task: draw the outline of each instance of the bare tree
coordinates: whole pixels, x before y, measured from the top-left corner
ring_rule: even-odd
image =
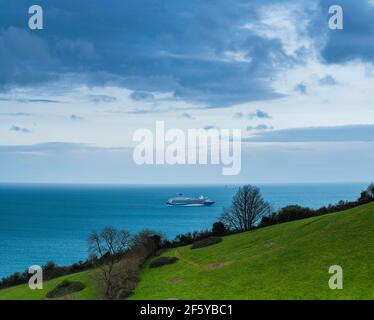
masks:
[[[240,187],[239,189],[232,199],[232,203],[231,207],[223,212],[219,220],[228,228],[232,230],[241,231],[246,231],[250,230],[260,221],[262,217],[270,214],[271,210],[270,205],[264,200],[262,196],[259,188],[250,185],[246,185],[248,186]]]
[[[359,199],[357,200],[360,201],[365,201],[363,202],[369,201],[369,202],[374,200],[374,183],[373,183],[369,185],[366,190],[362,191]]]
[[[112,299],[116,296],[118,289],[118,262],[125,253],[129,250],[132,240],[132,238],[129,232],[125,230],[120,230],[110,227],[106,227],[100,232],[92,232],[88,239],[88,245],[91,258],[96,264],[100,271],[100,279],[104,284],[104,294],[106,298]]]
[[[373,197],[374,199],[374,185],[373,183],[369,185],[366,191],[366,193],[367,197],[372,199]]]

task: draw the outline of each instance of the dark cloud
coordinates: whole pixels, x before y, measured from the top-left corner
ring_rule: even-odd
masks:
[[[78,115],[74,114],[72,114],[71,116],[70,114],[70,119],[74,121],[84,120],[84,118]]]
[[[12,115],[19,116],[30,116],[33,114],[29,113],[21,112],[17,112]]]
[[[351,125],[347,126],[316,127],[295,128],[262,132],[256,136],[245,139],[246,141],[267,142],[330,142],[353,141],[374,141],[374,125]]]
[[[304,95],[307,94],[307,87],[304,83],[300,83],[294,88],[294,92],[295,91],[299,93]]]
[[[256,111],[248,114],[248,118],[251,119],[257,119],[255,118],[262,119],[271,119],[271,117],[268,113],[258,109]]]
[[[324,77],[319,80],[319,84],[323,86],[330,86],[337,85],[338,83],[335,79],[335,78],[330,75],[328,75]]]
[[[274,127],[263,124],[259,124],[261,125],[253,126],[247,126],[246,130],[249,131],[257,131],[272,130],[273,128]]]
[[[12,125],[9,130],[10,131],[21,133],[31,133],[31,131],[29,129],[22,127],[14,125]]]
[[[150,101],[154,99],[154,95],[150,93],[141,91],[133,91],[135,92],[131,93],[130,98],[136,101]]]
[[[0,113],[0,115],[9,116],[23,117],[27,117],[32,115],[31,113],[21,112],[15,112],[13,113]]]
[[[194,0],[188,1],[114,0],[110,2],[82,0],[51,1],[41,0],[37,3],[44,8],[46,28],[41,32],[33,32],[27,29],[25,19],[28,7],[34,3],[30,0],[17,0],[17,5],[12,1],[4,1],[0,16],[2,27],[0,34],[0,88],[4,89],[16,85],[26,85],[55,80],[72,73],[75,79],[91,86],[100,85],[120,85],[135,91],[131,97],[136,100],[152,99],[149,92],[171,91],[176,98],[200,103],[208,107],[223,107],[237,103],[273,99],[281,97],[270,85],[269,79],[277,75],[278,71],[304,63],[309,55],[302,49],[290,56],[285,51],[280,39],[260,36],[253,31],[242,27],[249,23],[256,25],[261,22],[257,10],[267,4],[285,4],[280,0],[229,0],[207,1]],[[307,1],[300,1],[306,12],[296,19],[310,19],[307,30],[297,30],[300,37],[311,36],[314,45],[320,52],[321,61],[328,63],[343,63],[353,60],[374,61],[374,42],[369,40],[374,37],[374,6],[367,0],[319,0],[316,12]],[[344,30],[328,30],[328,7],[333,4],[343,5],[344,13]],[[238,52],[248,60],[236,61],[228,52]],[[298,89],[300,93],[305,93],[306,88],[301,85]]]
[[[369,0],[359,0],[355,1],[349,0],[319,0],[319,11],[313,16],[314,18],[310,24],[310,28],[309,32],[316,41],[317,47],[321,48],[321,56],[324,62],[331,64],[336,63],[344,63],[350,61],[358,60],[374,62],[374,42],[370,40],[374,38],[374,7]],[[344,30],[330,30],[327,24],[328,16],[328,10],[331,5],[339,5],[343,8],[344,14]]]
[[[217,129],[217,127],[213,125],[206,125],[202,128],[205,130]]]
[[[43,39],[27,30],[11,26],[5,29],[0,29],[0,89],[4,89],[13,85],[20,84],[28,85],[47,81],[52,79],[51,73],[55,65],[55,61],[52,57],[47,45]],[[3,21],[4,9],[0,15],[0,20]],[[57,79],[57,75],[53,78]]]
[[[2,97],[1,96],[0,101],[13,101],[19,103],[26,103],[24,104],[31,103],[46,103],[50,104],[51,103],[61,103],[63,102],[58,100],[44,99],[36,99],[20,98],[16,98]]]
[[[244,115],[244,113],[242,112],[237,112],[233,115],[233,119],[238,120],[243,119]]]
[[[66,54],[66,53],[77,56],[81,58],[87,58],[88,60],[92,59],[96,57],[94,47],[92,43],[85,40],[79,40],[64,39],[59,41],[56,45],[56,49]]]
[[[181,118],[183,118],[191,120],[195,120],[195,117],[190,114],[191,113],[185,112],[181,114]]]
[[[89,95],[88,99],[93,102],[96,103],[109,103],[114,102],[118,99],[117,98],[112,96],[106,95]]]
[[[1,71],[0,82],[2,86],[36,83],[53,79],[68,74],[87,75],[87,77],[75,77],[92,85],[105,85],[115,83],[139,92],[155,92],[166,91],[174,93],[175,97],[204,104],[210,107],[220,107],[241,102],[272,99],[282,96],[271,88],[268,79],[285,67],[302,62],[305,57],[300,52],[291,57],[286,54],[279,39],[272,39],[259,36],[255,32],[241,27],[249,22],[258,23],[257,9],[264,4],[283,3],[279,0],[254,0],[249,4],[246,0],[190,1],[113,0],[109,3],[85,0],[76,1],[70,0],[55,2],[41,0],[37,3],[44,8],[46,28],[41,32],[32,32],[24,27],[28,6],[34,3],[30,0],[18,0],[16,7],[12,1],[5,2],[0,13],[3,29],[0,33],[0,65]],[[227,56],[226,52],[239,52],[251,62],[238,61]]]
[[[54,103],[62,103],[62,102],[58,100],[44,99],[17,99],[14,101],[22,103],[49,103],[47,104]]]

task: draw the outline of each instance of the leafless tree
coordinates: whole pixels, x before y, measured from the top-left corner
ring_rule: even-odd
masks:
[[[239,189],[232,199],[232,203],[231,207],[223,212],[220,218],[220,221],[225,224],[226,227],[232,230],[241,231],[246,231],[250,230],[260,221],[262,217],[270,214],[271,210],[270,205],[264,200],[262,196],[259,188],[250,185],[246,185],[248,186],[240,187]]]
[[[373,183],[369,185],[366,191],[366,193],[367,197],[372,198],[374,198],[374,185]]]
[[[132,242],[132,238],[129,232],[125,230],[120,230],[110,227],[106,227],[100,232],[92,232],[88,239],[88,246],[91,259],[95,262],[100,271],[100,279],[104,284],[104,296],[109,299],[115,298],[117,293],[119,267],[118,263],[122,257],[129,249]]]

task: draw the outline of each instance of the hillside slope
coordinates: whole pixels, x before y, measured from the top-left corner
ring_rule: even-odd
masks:
[[[255,231],[224,237],[221,243],[205,248],[191,250],[189,246],[171,250],[163,255],[179,257],[178,263],[155,269],[149,269],[150,260],[142,267],[141,280],[131,299],[374,299],[374,202],[351,210],[264,228]],[[99,299],[99,293],[93,284],[90,271],[58,278],[45,283],[43,290],[30,291],[26,285],[0,290],[0,300],[9,299],[45,299],[45,294],[65,279],[81,281],[87,286],[84,290],[66,299]],[[328,286],[329,275],[328,268],[332,265],[341,265],[344,271],[344,290],[330,290]]]
[[[374,203],[347,211],[283,224],[261,229],[251,232],[225,237],[222,243],[204,248],[191,250],[189,246],[170,250],[166,255],[179,257],[179,261],[173,265],[169,265],[156,269],[150,269],[147,264],[143,267],[140,283],[131,299],[374,299]],[[329,275],[328,268],[332,265],[340,265],[344,272],[344,290],[331,290],[328,286]]]
[[[53,289],[59,284],[65,280],[75,281],[79,281],[85,285],[85,288],[81,291],[64,297],[59,299],[76,300],[94,300],[100,297],[99,293],[99,289],[94,285],[94,281],[92,275],[93,271],[87,271],[73,274],[56,278],[52,280],[44,282],[42,290],[30,290],[27,284],[12,287],[0,290],[0,300],[43,300],[47,299],[46,295],[49,291]]]

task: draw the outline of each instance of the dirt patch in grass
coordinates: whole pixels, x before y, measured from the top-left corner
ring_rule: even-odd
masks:
[[[273,246],[274,244],[274,242],[266,242],[264,245],[265,248],[269,248]]]
[[[221,268],[232,263],[232,261],[228,261],[224,262],[220,261],[218,261],[213,263],[209,265],[208,264],[208,269],[213,270]]]
[[[178,284],[182,282],[183,280],[183,278],[181,277],[175,277],[169,280],[171,281],[168,281],[172,284]]]

